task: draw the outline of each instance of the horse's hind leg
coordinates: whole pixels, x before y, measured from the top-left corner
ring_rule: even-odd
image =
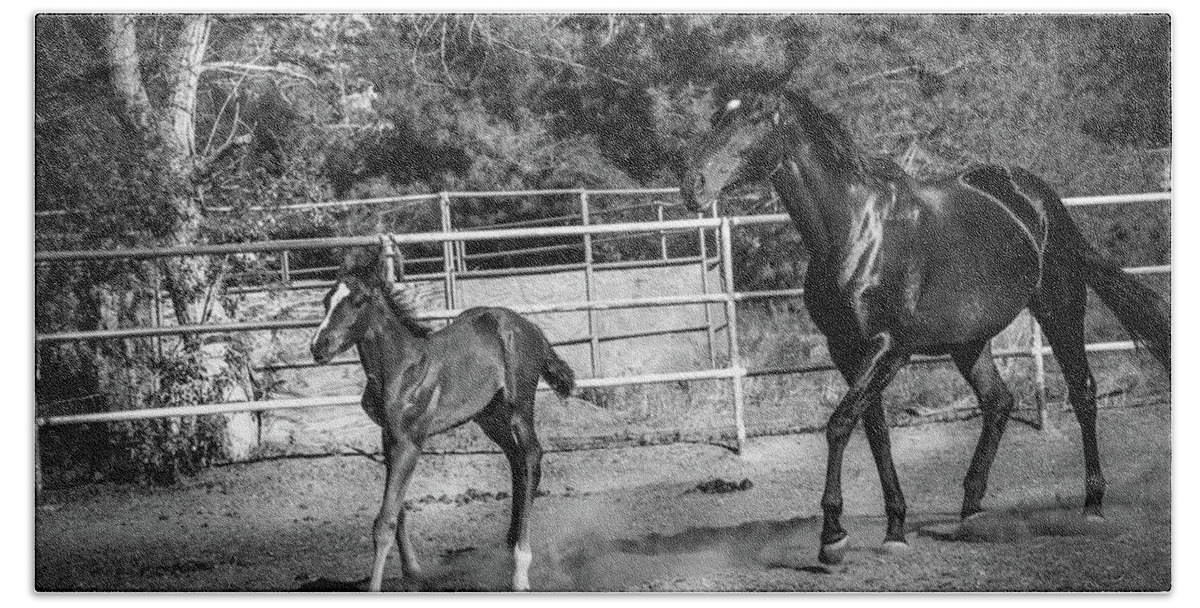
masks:
[[[535,433],[532,413],[533,391],[529,391],[528,405],[508,403],[501,411],[476,420],[486,435],[501,447],[509,461],[513,487],[511,524],[507,537],[507,544],[513,553],[514,563],[512,586],[513,591],[529,591],[528,571],[532,560],[532,552],[529,540],[529,512],[541,478],[540,465],[542,450]]]
[[[1034,303],[1034,313],[1047,337],[1062,371],[1068,390],[1068,397],[1081,428],[1085,470],[1085,496],[1084,515],[1090,519],[1101,519],[1105,482],[1100,462],[1096,428],[1097,409],[1096,402],[1096,385],[1086,358],[1083,322],[1086,299],[1086,291],[1082,284],[1067,283],[1053,298],[1041,297]]]
[[[403,503],[406,488],[420,453],[420,446],[402,432],[394,433],[385,430],[383,436],[386,470],[385,490],[382,504],[373,526],[373,533],[375,553],[369,590],[375,592],[381,590],[385,564],[394,539],[398,542],[402,561],[403,575],[407,577],[419,575],[419,569],[411,543],[407,535]]]
[[[964,347],[952,353],[953,360],[961,373],[975,392],[983,417],[983,427],[971,463],[964,481],[964,495],[961,516],[965,519],[982,511],[981,503],[987,487],[988,478],[996,453],[1014,404],[1013,396],[1000,376],[992,358],[991,346],[988,342]]]

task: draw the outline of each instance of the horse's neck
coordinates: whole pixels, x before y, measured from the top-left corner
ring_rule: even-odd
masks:
[[[365,331],[362,339],[358,345],[360,352],[360,360],[369,379],[374,378],[378,381],[384,381],[395,372],[400,371],[419,361],[428,342],[428,338],[420,337],[412,333],[384,302],[378,301],[371,312],[374,316],[370,327]]]
[[[788,211],[801,234],[803,243],[813,261],[831,260],[841,256],[847,244],[851,240],[864,207],[873,203],[865,185],[842,177],[836,173],[796,154],[790,154],[784,157],[781,168],[773,174],[773,187]]]

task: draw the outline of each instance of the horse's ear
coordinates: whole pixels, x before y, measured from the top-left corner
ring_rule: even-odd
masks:
[[[777,109],[772,112],[772,121],[777,127],[781,122],[781,112]]]

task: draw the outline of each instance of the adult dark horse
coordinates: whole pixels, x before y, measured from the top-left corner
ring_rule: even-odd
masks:
[[[811,317],[827,338],[830,354],[850,388],[831,416],[826,429],[828,448],[820,560],[837,564],[844,557],[848,536],[842,525],[841,467],[845,445],[861,416],[881,480],[887,512],[886,550],[904,549],[906,505],[893,464],[881,393],[913,354],[949,355],[975,392],[983,414],[983,429],[964,482],[963,520],[979,514],[991,466],[1014,401],[993,363],[989,341],[1027,307],[1040,322],[1064,373],[1070,400],[1082,430],[1086,492],[1084,515],[1100,518],[1105,485],[1097,448],[1095,386],[1085,355],[1083,321],[1089,284],[1124,325],[1169,371],[1170,367],[1169,311],[1157,295],[1099,256],[1083,238],[1056,193],[1039,178],[1020,168],[981,166],[938,181],[916,182],[889,160],[863,157],[841,124],[800,93],[779,92],[732,100],[714,117],[713,128],[694,143],[682,185],[684,200],[697,211],[724,197],[764,195],[771,186],[794,220],[810,257],[805,284],[805,301]]]
[[[403,502],[406,487],[426,438],[474,420],[505,453],[512,471],[512,518],[507,540],[514,556],[513,590],[529,590],[528,569],[532,559],[529,537],[529,513],[540,479],[541,451],[534,427],[534,400],[540,376],[562,397],[567,396],[574,388],[574,373],[556,354],[539,328],[512,311],[501,308],[473,308],[465,311],[446,327],[434,333],[416,321],[409,307],[396,301],[376,248],[351,249],[341,266],[336,284],[325,297],[325,316],[311,342],[312,356],[320,364],[355,345],[368,380],[361,403],[369,417],[381,426],[387,476],[383,502],[373,527],[375,554],[369,590],[380,591],[385,565],[394,538],[399,547],[404,577],[420,577],[419,566],[406,532]]]

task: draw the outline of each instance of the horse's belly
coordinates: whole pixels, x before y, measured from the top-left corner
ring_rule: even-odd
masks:
[[[1006,288],[994,289],[986,285],[962,286],[958,289],[946,289],[926,294],[921,300],[908,333],[916,338],[914,345],[915,350],[928,354],[941,354],[926,351],[937,350],[943,345],[968,343],[989,339],[1004,330],[1022,310],[1027,307],[1036,284],[1036,278],[1020,277],[1006,283]]]

